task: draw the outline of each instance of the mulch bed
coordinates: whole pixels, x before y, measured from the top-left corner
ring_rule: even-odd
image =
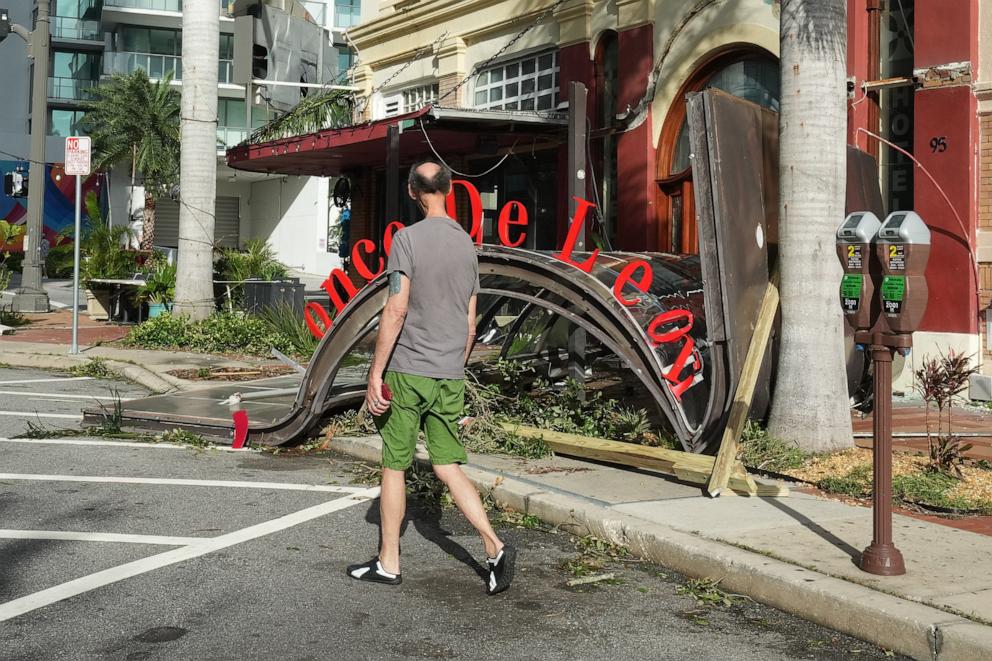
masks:
[[[167,372],[171,375],[182,379],[194,381],[228,381],[233,382],[248,381],[292,374],[296,371],[286,365],[277,365],[261,366],[249,368],[227,367],[200,368],[176,370]]]

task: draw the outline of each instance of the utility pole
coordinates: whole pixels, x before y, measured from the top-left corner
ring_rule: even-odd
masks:
[[[49,26],[49,0],[40,0],[35,3],[37,11],[35,29],[31,32],[19,25],[11,25],[9,29],[27,42],[33,66],[31,111],[31,130],[28,202],[21,285],[14,293],[13,304],[14,310],[20,312],[49,312],[49,298],[42,285],[41,242],[43,237],[44,195],[47,179],[45,152],[45,144],[47,129],[47,87],[50,35]]]
[[[586,152],[587,140],[586,129],[587,87],[579,81],[572,81],[569,86],[568,143],[568,185],[570,218],[574,218],[577,212],[578,204],[576,198],[586,198]],[[579,384],[585,384],[586,360],[586,331],[574,324],[568,339],[568,376]],[[584,222],[574,245],[574,251],[582,252],[586,250],[586,235]]]

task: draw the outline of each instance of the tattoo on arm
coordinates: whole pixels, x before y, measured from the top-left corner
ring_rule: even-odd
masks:
[[[401,289],[401,283],[402,273],[398,271],[394,271],[388,274],[388,285],[389,295],[392,296],[400,293]]]

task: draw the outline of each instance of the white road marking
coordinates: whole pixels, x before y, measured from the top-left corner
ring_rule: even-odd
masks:
[[[45,399],[58,398],[80,400],[102,400],[113,401],[118,400],[123,402],[130,401],[135,398],[86,395],[78,395],[65,393],[49,392],[10,391],[4,390],[0,390],[0,395],[13,396],[24,396],[35,397]]]
[[[358,493],[365,490],[361,488],[332,485],[319,485],[296,483],[207,480],[102,476],[53,475],[37,474],[0,473],[0,480],[51,481],[105,483],[118,484],[141,484],[175,486],[191,486],[282,490],[339,493]]]
[[[52,413],[34,412],[12,411],[0,411],[0,416],[22,417],[35,418],[33,417],[46,418],[54,418],[63,419],[82,420],[82,414],[64,414]]]
[[[93,377],[83,376],[81,377],[46,378],[34,379],[10,380],[0,381],[0,385],[24,384],[33,383],[62,382],[93,380]]]
[[[182,546],[199,543],[210,538],[163,536],[90,532],[26,530],[0,529],[0,539],[50,540],[125,543],[157,545]]]
[[[4,621],[43,607],[104,586],[160,568],[195,558],[289,528],[343,509],[360,504],[376,497],[379,491],[378,487],[363,490],[353,495],[339,498],[268,521],[180,548],[171,550],[146,558],[98,572],[5,603],[0,605],[0,622]]]
[[[97,446],[147,448],[184,449],[190,449],[190,445],[170,443],[110,441],[91,439],[20,439],[0,438],[0,443],[39,444],[49,444],[83,446]],[[206,449],[228,452],[251,453],[257,453],[261,451],[254,448],[247,448],[236,449],[232,447],[223,445],[211,445]]]

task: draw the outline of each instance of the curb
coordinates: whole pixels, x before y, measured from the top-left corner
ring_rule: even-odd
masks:
[[[739,548],[614,511],[578,496],[539,488],[504,473],[467,464],[464,472],[478,488],[492,491],[497,500],[518,511],[531,514],[576,533],[590,534],[628,547],[634,555],[693,577],[720,577],[722,586],[769,606],[922,661],[973,661],[980,658],[992,658],[992,628],[944,611]],[[334,438],[330,448],[366,461],[380,462],[382,444],[376,437],[364,438]],[[427,455],[419,446],[414,459],[429,468]]]
[[[184,382],[174,377],[167,378],[138,365],[111,359],[102,359],[105,365],[118,376],[142,386],[157,394],[169,391],[190,389]],[[63,370],[68,367],[87,364],[92,357],[80,355],[14,352],[10,351],[0,351],[0,363],[15,367],[22,367]]]

